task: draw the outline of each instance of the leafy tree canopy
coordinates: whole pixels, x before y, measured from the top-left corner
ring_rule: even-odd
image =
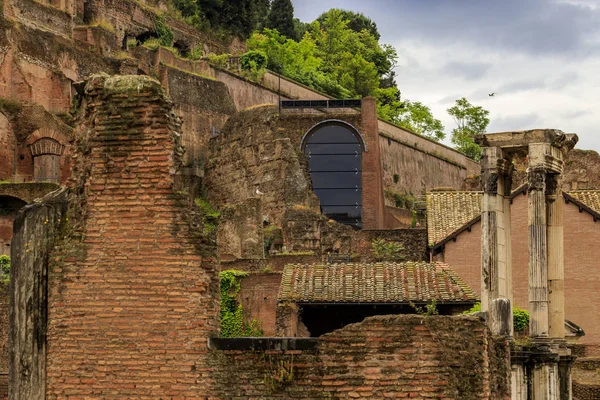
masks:
[[[286,37],[298,40],[299,39],[296,35],[296,31],[294,21],[294,9],[291,0],[273,0],[270,11],[268,16],[267,27],[271,29],[275,29]]]
[[[455,144],[457,150],[475,160],[481,159],[481,149],[473,140],[474,135],[485,133],[485,132],[490,121],[488,117],[490,112],[481,107],[473,105],[464,97],[456,101],[454,106],[446,110],[453,117],[457,127],[452,130],[452,143]]]
[[[348,21],[348,28],[358,33],[363,30],[367,30],[377,41],[380,39],[380,34],[378,31],[376,23],[361,13],[357,13],[349,10],[337,9],[332,9],[320,15],[317,19],[319,23],[323,24],[328,14],[333,10],[339,11],[344,19]]]

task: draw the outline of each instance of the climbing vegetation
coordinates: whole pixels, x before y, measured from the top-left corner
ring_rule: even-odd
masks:
[[[241,286],[240,279],[248,275],[246,272],[235,270],[226,270],[220,272],[220,287],[221,297],[220,320],[220,329],[222,337],[259,337],[264,335],[258,320],[254,319],[246,324],[243,319],[243,310],[238,298]]]

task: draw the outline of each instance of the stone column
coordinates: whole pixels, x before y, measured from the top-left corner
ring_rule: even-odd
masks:
[[[482,184],[483,188],[482,211],[482,252],[481,257],[482,272],[481,295],[482,311],[490,312],[490,328],[501,326],[500,321],[493,321],[494,314],[489,311],[493,301],[499,298],[512,299],[512,294],[510,248],[510,199],[512,164],[504,158],[502,150],[498,147],[484,147],[482,162]],[[511,319],[509,332],[512,336],[512,321]],[[509,301],[510,312],[512,315],[512,305]]]
[[[528,227],[529,249],[529,285],[530,337],[534,340],[548,338],[548,284],[547,261],[547,250],[546,201],[545,194],[547,172],[543,164],[543,150],[542,146],[531,144],[529,148],[529,167],[527,171],[528,183]]]
[[[549,315],[549,336],[554,339],[565,339],[564,318],[564,262],[563,239],[563,216],[562,183],[561,175],[557,174],[548,175],[546,190],[547,218],[548,263]]]

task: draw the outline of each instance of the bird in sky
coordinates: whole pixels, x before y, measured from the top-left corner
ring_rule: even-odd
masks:
[[[490,97],[494,97],[496,93],[495,92],[493,92],[487,95]]]

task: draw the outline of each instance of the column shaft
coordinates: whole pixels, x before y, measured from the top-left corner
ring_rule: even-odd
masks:
[[[546,200],[547,204],[547,217],[548,263],[549,315],[549,334],[551,338],[564,339],[565,335],[564,321],[565,317],[564,308],[564,263],[563,240],[563,208],[564,204],[562,198],[561,182],[560,175],[551,175],[548,180]]]
[[[548,309],[547,264],[547,242],[545,186],[546,170],[542,167],[529,167],[528,172],[529,191],[528,196],[528,226],[529,248],[529,289],[530,323],[530,338],[548,338]]]

